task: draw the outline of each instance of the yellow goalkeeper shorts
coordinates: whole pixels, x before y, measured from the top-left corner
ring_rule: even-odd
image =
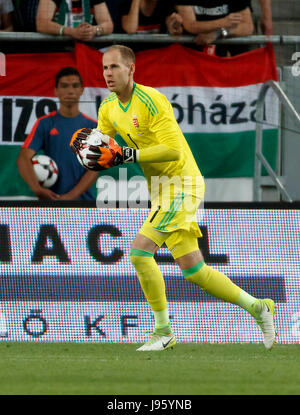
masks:
[[[159,206],[152,210],[139,232],[141,234],[152,240],[156,244],[161,247],[164,242],[175,259],[199,249],[198,244],[198,238],[203,237],[196,220],[196,213],[201,201],[198,196],[177,192],[170,202],[165,210]],[[204,194],[204,186],[203,188],[203,196]]]

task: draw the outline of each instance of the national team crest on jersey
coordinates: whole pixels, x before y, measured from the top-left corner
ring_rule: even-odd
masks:
[[[140,128],[139,127],[139,123],[136,115],[133,115],[133,123],[136,129]]]

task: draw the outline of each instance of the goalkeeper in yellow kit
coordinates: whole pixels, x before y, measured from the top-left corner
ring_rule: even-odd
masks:
[[[190,149],[174,117],[172,106],[164,95],[152,88],[135,83],[133,78],[135,67],[135,56],[131,49],[120,45],[114,45],[103,54],[103,73],[107,86],[111,93],[100,105],[98,128],[104,134],[111,137],[105,146],[91,146],[90,168],[100,170],[124,163],[139,163],[146,177],[150,193],[152,206],[150,214],[132,243],[130,254],[130,259],[136,270],[143,291],[154,314],[155,328],[152,336],[149,341],[136,350],[141,351],[150,351],[163,350],[175,345],[176,339],[170,325],[168,307],[163,276],[154,258],[154,253],[164,242],[188,281],[198,285],[209,294],[228,302],[238,305],[248,311],[256,320],[263,332],[265,348],[271,349],[275,342],[274,316],[275,306],[271,299],[256,299],[234,284],[227,276],[205,264],[202,254],[198,246],[198,238],[202,236],[196,220],[196,211],[204,195],[204,182]],[[83,129],[72,137],[71,144],[76,149],[89,132]],[[122,148],[114,140],[116,133],[120,134],[128,146]]]

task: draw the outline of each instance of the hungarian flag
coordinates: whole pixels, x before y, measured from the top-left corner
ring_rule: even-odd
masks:
[[[256,118],[256,103],[259,91],[264,82],[278,79],[272,44],[234,57],[224,58],[209,55],[177,44],[167,47],[138,52],[136,56],[135,82],[159,89],[169,99],[173,107],[175,116],[191,148],[200,169],[204,177],[253,177]],[[97,118],[97,110],[101,102],[108,94],[102,74],[102,52],[78,42],[74,52],[62,53],[28,54],[7,55],[6,60],[6,76],[0,77],[0,106],[2,121],[2,127],[0,133],[1,148],[0,155],[2,170],[0,182],[1,195],[31,194],[18,174],[15,163],[21,145],[30,131],[36,119],[58,108],[59,104],[55,96],[54,87],[55,75],[64,66],[75,66],[83,78],[85,89],[81,99],[80,110],[92,118]],[[274,92],[268,91],[264,112],[264,132],[263,151],[271,165],[275,166],[278,130],[279,104]],[[137,167],[129,166],[128,177],[135,174]],[[116,177],[117,168],[110,172]]]

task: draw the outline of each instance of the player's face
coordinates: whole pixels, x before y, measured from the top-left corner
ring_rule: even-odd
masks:
[[[103,75],[106,82],[108,88],[111,92],[115,92],[119,95],[120,94],[127,89],[130,84],[134,70],[134,64],[128,65],[128,63],[124,62],[119,51],[117,50],[111,50],[113,51],[106,52],[103,56]]]
[[[64,76],[60,78],[57,86],[55,89],[55,93],[61,103],[68,105],[77,104],[83,92],[83,88],[81,84],[80,79],[77,75],[67,75],[69,76]]]

